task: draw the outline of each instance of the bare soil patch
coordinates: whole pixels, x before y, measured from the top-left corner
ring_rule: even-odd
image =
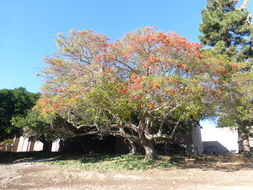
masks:
[[[104,172],[92,171],[87,171],[74,168],[61,168],[53,166],[40,162],[32,162],[23,159],[22,162],[16,161],[13,163],[0,164],[0,190],[30,190],[34,189],[53,190],[73,190],[87,190],[110,190],[114,189],[125,190],[145,190],[149,189],[164,190],[204,190],[253,190],[253,180],[252,158],[248,159],[238,156],[209,156],[207,157],[175,157],[179,163],[179,165],[175,167],[159,169],[159,168],[147,170],[129,171],[111,171],[109,170]]]

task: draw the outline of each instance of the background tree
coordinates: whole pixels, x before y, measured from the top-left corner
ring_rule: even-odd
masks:
[[[39,141],[43,142],[43,151],[46,152],[51,152],[52,144],[52,142],[58,139],[70,138],[76,135],[75,130],[76,132],[76,129],[72,127],[60,117],[49,118],[43,117],[42,118],[38,111],[29,111],[26,116],[22,115],[20,115],[13,117],[12,117],[11,121],[12,125],[22,130],[22,135],[32,140]]]
[[[249,143],[250,129],[253,124],[251,121],[253,116],[249,114],[252,106],[252,99],[248,98],[245,91],[241,90],[249,86],[248,84],[243,82],[243,80],[247,80],[251,84],[253,83],[250,70],[253,62],[253,26],[251,22],[252,17],[247,10],[249,1],[245,0],[241,6],[237,6],[238,0],[208,0],[206,7],[202,12],[202,22],[199,27],[201,34],[199,38],[202,44],[211,47],[215,53],[226,55],[228,60],[239,68],[237,71],[240,72],[236,75],[227,75],[223,83],[220,83],[220,88],[224,93],[224,99],[220,102],[219,117],[219,126],[229,126],[238,128],[239,136],[239,151],[249,155],[250,151]]]
[[[248,6],[248,0],[244,0],[243,6],[237,7],[238,0],[207,0],[207,4],[205,9],[201,11],[202,19],[202,23],[198,26],[201,33],[199,37],[202,45],[207,45],[213,47],[215,52],[221,54],[227,54],[230,60],[243,61],[247,61],[252,63],[253,53],[253,26],[251,23],[252,14],[251,16],[247,10]]]
[[[207,99],[217,92],[215,88],[215,83],[226,71],[226,65],[218,58],[212,58],[201,53],[201,46],[196,43],[189,42],[184,38],[172,33],[165,34],[161,32],[157,32],[152,28],[145,28],[127,34],[122,38],[108,45],[107,38],[101,34],[96,34],[89,31],[71,31],[67,37],[60,35],[57,40],[58,44],[58,51],[55,56],[44,59],[48,66],[42,74],[46,79],[41,96],[36,106],[43,116],[51,117],[59,115],[79,130],[79,135],[89,135],[101,133],[122,137],[143,147],[147,158],[156,158],[157,156],[153,143],[154,139],[163,139],[172,140],[179,127],[186,126],[185,123],[198,120],[204,115],[207,107],[212,110]]]
[[[21,131],[20,129],[16,127],[11,124],[11,118],[15,116],[22,116],[26,114],[28,110],[29,110],[34,106],[36,101],[38,97],[38,94],[27,92],[25,88],[19,88],[12,90],[4,89],[0,90],[0,141],[6,138],[11,138],[15,135],[20,135]]]
[[[238,129],[239,139],[239,151],[244,153],[246,157],[251,155],[249,137],[253,136],[252,130],[253,122],[253,72],[251,68],[246,72],[237,72],[233,74],[221,85],[223,89],[224,95],[223,93],[224,98],[222,103],[220,106],[219,114],[219,118],[218,122],[219,126],[224,127],[230,126]],[[242,63],[237,66],[244,68],[246,67]],[[253,66],[247,65],[247,69]]]

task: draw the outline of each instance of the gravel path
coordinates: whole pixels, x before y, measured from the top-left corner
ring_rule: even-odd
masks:
[[[147,190],[151,189],[160,190],[253,190],[253,170],[251,167],[242,167],[231,170],[219,168],[220,169],[208,168],[208,169],[199,167],[197,168],[186,167],[182,168],[158,169],[143,171],[109,171],[105,172],[87,171],[76,169],[59,168],[41,163],[31,163],[26,162],[21,163],[0,165],[0,190],[33,190],[37,189],[50,190],[117,190]]]

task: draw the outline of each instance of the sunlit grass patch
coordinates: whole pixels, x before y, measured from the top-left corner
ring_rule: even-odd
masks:
[[[144,159],[145,155],[105,155],[101,156],[86,156],[82,158],[74,160],[64,159],[66,160],[58,160],[51,162],[50,163],[50,164],[62,167],[68,167],[81,168],[87,170],[105,171],[108,170],[143,170],[155,168],[168,168],[176,165],[176,163],[171,160],[170,157],[163,157],[157,160],[146,160]]]

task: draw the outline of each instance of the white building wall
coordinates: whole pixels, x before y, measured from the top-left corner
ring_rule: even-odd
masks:
[[[52,147],[51,151],[54,152],[58,152],[59,150],[60,143],[60,139],[58,139],[52,143]]]
[[[19,139],[17,150],[17,152],[22,152],[24,140],[24,138],[22,135]]]
[[[253,147],[253,138],[249,138],[250,143],[250,147]]]
[[[28,138],[22,136],[19,138],[18,149],[17,147],[17,152],[25,152],[29,151],[29,146],[30,148],[31,143]]]
[[[39,141],[36,141],[34,145],[34,150],[32,151],[42,151],[43,149],[43,143]]]
[[[18,152],[26,152],[26,149],[28,145],[28,139],[22,136],[23,137],[20,137],[18,146],[17,151]]]
[[[22,152],[27,152],[29,149],[29,139],[28,138],[24,138],[24,144],[23,142]]]
[[[204,153],[215,154],[221,154],[234,153],[238,153],[238,131],[230,128],[202,128],[201,131],[202,142],[203,142]]]
[[[19,138],[18,149],[17,147],[17,152],[28,152],[30,150],[31,142],[28,138],[22,136]],[[59,150],[60,143],[60,139],[57,140],[52,143],[52,147],[51,151],[54,152],[58,152]],[[43,143],[39,141],[36,141],[34,145],[33,151],[42,151],[43,149]]]

